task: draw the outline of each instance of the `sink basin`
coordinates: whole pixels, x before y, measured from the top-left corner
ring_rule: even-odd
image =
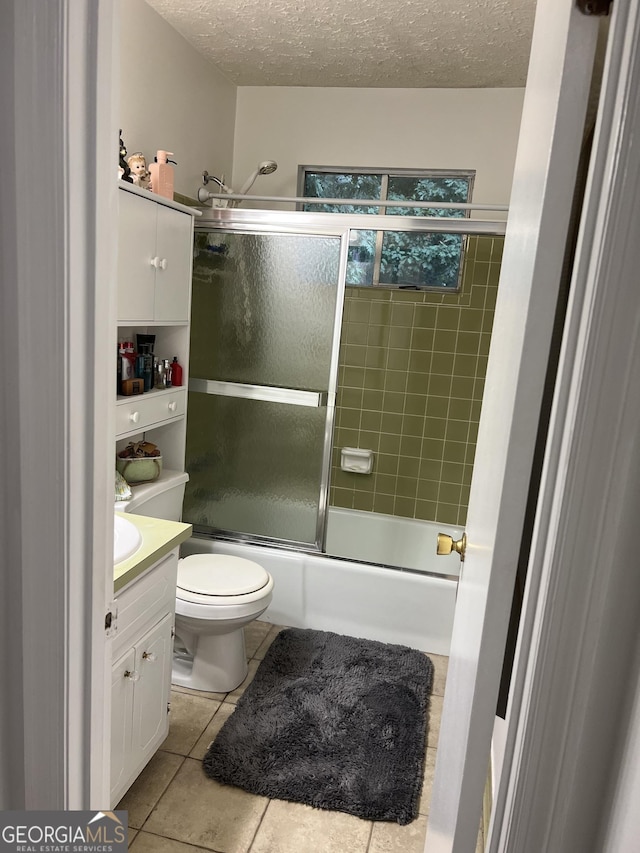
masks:
[[[142,537],[136,526],[130,521],[118,514],[114,515],[114,565],[119,563],[129,558],[138,550],[142,543]]]

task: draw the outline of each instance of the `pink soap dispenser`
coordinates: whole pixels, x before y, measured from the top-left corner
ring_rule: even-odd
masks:
[[[149,165],[149,169],[151,177],[151,191],[170,199],[173,200],[174,190],[174,170],[170,164],[176,162],[168,159],[174,153],[163,150],[158,150],[156,155],[155,162]]]

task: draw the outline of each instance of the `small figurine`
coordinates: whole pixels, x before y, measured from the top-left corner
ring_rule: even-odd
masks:
[[[119,160],[118,177],[128,183],[133,183],[133,180],[130,174],[130,168],[125,158],[127,153],[127,151],[122,138],[122,131],[120,128],[119,135]]]
[[[134,184],[144,189],[150,189],[150,172],[147,168],[146,160],[142,152],[136,152],[129,157],[127,162],[130,169],[131,176]]]

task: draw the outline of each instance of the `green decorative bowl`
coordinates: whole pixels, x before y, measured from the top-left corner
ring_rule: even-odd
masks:
[[[155,457],[146,457],[124,458],[116,457],[116,469],[125,479],[130,485],[141,483],[154,481],[160,476],[163,464],[161,455]]]

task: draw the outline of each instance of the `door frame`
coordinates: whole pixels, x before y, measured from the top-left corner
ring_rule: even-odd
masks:
[[[496,796],[487,850],[538,853],[542,850],[622,851],[621,838],[637,839],[638,776],[623,775],[640,751],[633,729],[638,673],[637,625],[640,620],[640,578],[636,545],[640,491],[640,383],[640,296],[638,292],[640,199],[640,9],[638,3],[621,0],[613,4],[603,82],[553,403],[508,708],[505,761]]]
[[[7,372],[0,427],[4,471],[0,481],[2,555],[7,564],[0,603],[4,651],[0,668],[6,688],[0,700],[0,809],[108,809],[110,705],[108,701],[110,666],[104,632],[106,605],[113,593],[112,566],[113,509],[109,497],[113,490],[115,415],[110,393],[115,341],[116,183],[116,121],[118,4],[102,0],[10,0],[3,5],[0,95],[5,119],[0,135],[4,179],[0,202],[0,254],[3,277],[0,301],[0,347]]]
[[[4,683],[13,685],[0,699],[0,735],[4,766],[0,780],[1,806],[17,808],[27,789],[31,791],[31,808],[98,807],[99,783],[89,763],[99,760],[94,744],[105,717],[99,706],[102,626],[109,568],[110,507],[107,497],[112,466],[109,437],[114,432],[108,394],[93,394],[92,387],[111,373],[109,330],[115,331],[115,309],[108,297],[114,267],[116,190],[108,165],[112,153],[96,129],[105,123],[114,128],[112,102],[117,91],[117,1],[61,0],[48,5],[52,19],[40,59],[55,66],[74,55],[72,98],[80,113],[62,116],[67,130],[78,132],[77,115],[88,109],[82,86],[93,80],[102,96],[82,124],[85,146],[80,163],[69,157],[73,133],[59,149],[44,133],[3,163],[21,178],[0,199],[3,221],[16,224],[2,236],[5,277],[0,325],[4,362],[20,353],[19,372],[7,382],[7,413],[0,423],[4,447],[21,448],[24,423],[43,425],[36,434],[50,450],[51,474],[46,478],[18,454],[5,460],[7,475],[2,480],[4,558],[12,567],[13,595],[0,598],[2,624],[13,626],[14,654],[2,663]],[[637,347],[630,352],[628,332],[635,313],[621,310],[610,282],[600,276],[592,280],[580,332],[580,355],[571,382],[572,422],[555,412],[552,442],[562,433],[562,469],[553,485],[546,474],[543,499],[552,498],[557,520],[580,500],[583,528],[568,517],[553,529],[570,532],[577,547],[589,519],[614,522],[615,543],[608,555],[602,546],[583,563],[567,561],[566,547],[544,563],[546,589],[551,592],[569,565],[574,574],[586,566],[593,581],[598,560],[598,585],[588,590],[620,595],[620,566],[635,565],[635,522],[640,502],[629,476],[636,470],[639,406],[629,373],[637,364]],[[574,695],[555,694],[554,709],[566,722],[575,708],[583,709],[580,737],[567,740],[561,752],[544,739],[533,700],[508,724],[519,731],[515,750],[504,766],[503,779],[515,788],[512,811],[497,821],[493,833],[505,830],[496,850],[513,850],[508,832],[540,821],[550,831],[562,829],[563,816],[578,800],[586,781],[576,772],[586,739],[587,707],[602,694],[601,674],[607,661],[599,652],[602,643],[610,653],[629,649],[617,632],[619,611],[602,603],[597,623],[591,617],[597,596],[573,601],[573,621],[580,625],[582,645],[558,646],[556,632],[564,615],[547,596],[532,594],[527,603],[528,615],[540,604],[535,626],[536,642],[519,649],[515,672],[536,700],[546,679],[571,672],[590,675]],[[103,237],[88,259],[74,241],[66,248],[82,261],[71,277],[55,240],[29,247],[29,256],[41,278],[18,269],[21,228],[42,224],[42,212],[57,196],[59,174],[68,209],[90,221],[86,234]],[[25,80],[17,91],[32,95],[18,105],[12,103],[16,71],[27,71],[13,52],[1,54],[0,94],[25,133],[33,110],[42,129],[42,105],[60,103],[60,93],[52,79]],[[609,672],[621,701],[609,709],[611,743],[618,729],[618,747],[608,755],[607,780],[612,791],[623,765],[622,750],[636,688],[630,665]],[[638,309],[634,275],[640,264],[638,241],[625,230],[617,236],[603,227],[599,238],[603,255],[614,246],[619,252],[621,305]],[[614,466],[607,475],[607,495],[595,475],[578,482],[580,465],[614,423],[619,430],[607,456]],[[611,134],[619,155],[640,135],[640,121],[636,107],[626,120],[619,110],[612,114]],[[75,429],[82,428],[89,443],[80,463],[70,461],[67,417],[73,392]],[[638,577],[626,572],[624,614],[639,618]],[[625,54],[637,86],[638,32],[636,22],[624,43]],[[42,4],[37,0],[13,0],[4,19],[5,35],[19,10]],[[61,748],[70,719],[83,725],[83,737],[73,736],[71,754]],[[548,812],[548,799],[568,773],[575,782]],[[37,677],[37,696],[47,695],[46,703],[25,692],[24,679],[28,666]],[[83,39],[89,21],[100,30],[99,45],[87,51]],[[616,806],[601,796],[592,813],[604,822]],[[43,336],[33,349],[18,332],[26,327]],[[538,548],[551,528],[549,520],[539,523],[536,540]],[[598,652],[597,666],[589,667],[582,648]],[[68,33],[77,26],[63,48],[51,34]],[[523,795],[526,776],[535,789],[531,800]],[[629,2],[617,0],[614,15],[629,9]],[[76,643],[88,642],[92,652],[81,656]],[[51,221],[53,236],[64,237],[61,227]],[[570,825],[565,822],[563,841],[568,844]],[[61,281],[62,292],[52,292],[53,281]],[[50,645],[59,653],[42,656]],[[55,305],[37,301],[55,296]],[[611,225],[616,221],[613,195]]]

